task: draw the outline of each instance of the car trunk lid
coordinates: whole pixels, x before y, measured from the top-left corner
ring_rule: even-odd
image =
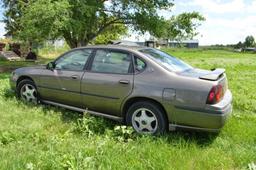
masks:
[[[225,71],[225,69],[217,68],[218,69],[214,69],[210,71],[209,70],[197,69],[192,69],[179,73],[178,74],[182,76],[191,77],[202,79],[204,80],[215,81],[219,79],[224,75]]]
[[[221,85],[222,87],[222,95],[224,95],[228,88],[227,79],[225,73],[225,69],[218,68],[216,69],[209,70],[197,69],[193,69],[185,71],[186,72],[179,73],[179,75],[189,77],[191,77],[207,81],[217,81],[217,85]]]
[[[225,72],[225,69],[221,69],[217,68],[219,69],[215,69],[210,72],[210,73],[203,75],[199,76],[200,79],[208,80],[212,81],[216,81],[217,80],[221,77],[222,77]]]

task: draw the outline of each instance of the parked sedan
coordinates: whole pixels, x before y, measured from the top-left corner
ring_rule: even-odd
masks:
[[[138,133],[157,134],[165,132],[167,130],[174,130],[179,127],[200,130],[212,131],[215,132],[220,130],[223,126],[232,109],[232,95],[228,88],[226,75],[224,69],[215,69],[210,71],[194,68],[177,58],[156,49],[144,47],[133,47],[113,45],[109,46],[91,46],[70,50],[45,66],[27,67],[18,69],[13,72],[10,81],[11,88],[16,91],[18,97],[25,101],[36,103],[40,102],[63,107],[69,109],[82,112],[87,111],[91,114],[100,116],[124,122],[133,127]]]

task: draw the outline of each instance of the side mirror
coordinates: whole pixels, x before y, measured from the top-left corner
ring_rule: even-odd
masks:
[[[46,69],[53,70],[54,70],[55,66],[55,63],[53,62],[51,62],[46,65]]]

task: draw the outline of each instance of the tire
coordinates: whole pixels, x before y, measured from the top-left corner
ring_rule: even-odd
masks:
[[[128,125],[132,126],[134,130],[140,134],[147,134],[156,135],[165,133],[167,128],[168,121],[164,111],[157,105],[152,102],[148,102],[140,101],[142,102],[137,102],[131,105],[126,115],[126,119],[127,125]]]
[[[32,80],[28,79],[25,79],[23,80],[18,83],[16,93],[17,97],[23,101],[30,103],[32,103],[37,104],[39,101],[39,97],[37,89],[35,84]]]

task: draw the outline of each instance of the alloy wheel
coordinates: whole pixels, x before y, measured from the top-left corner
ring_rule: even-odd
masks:
[[[151,134],[155,133],[158,127],[158,123],[157,119],[155,115],[151,110],[144,108],[139,108],[141,109],[137,109],[133,114],[132,119],[132,124],[134,128],[137,132],[147,134]]]
[[[24,84],[21,88],[20,93],[21,99],[24,101],[34,103],[36,104],[37,102],[37,92],[36,88],[32,85],[28,84]]]

